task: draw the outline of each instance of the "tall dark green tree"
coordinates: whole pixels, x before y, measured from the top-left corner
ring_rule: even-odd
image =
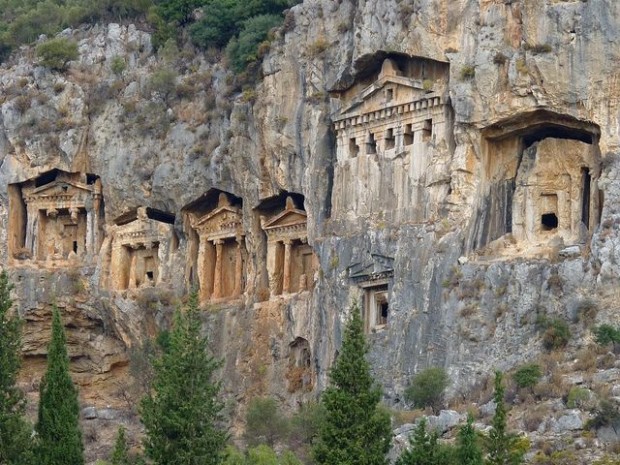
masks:
[[[193,292],[184,311],[178,309],[174,314],[173,325],[162,354],[153,361],[154,375],[151,392],[141,401],[141,413],[146,432],[144,443],[146,455],[157,465],[216,465],[220,462],[228,434],[218,425],[223,404],[218,398],[220,383],[213,379],[215,372],[222,364],[207,352],[207,340],[201,333],[201,320],[198,306],[197,293]]]
[[[486,462],[487,465],[520,465],[523,461],[523,452],[516,447],[517,437],[513,434],[509,433],[507,429],[507,410],[504,399],[505,389],[503,385],[503,374],[498,370],[495,375],[494,393],[493,398],[496,408],[492,423],[492,427],[489,433],[487,444],[487,450],[488,454]]]
[[[112,465],[130,465],[129,450],[124,427],[120,426],[118,429],[117,436],[115,443],[114,449],[110,460]]]
[[[345,327],[343,341],[340,353],[330,373],[330,385],[322,395],[321,400],[326,414],[320,426],[316,443],[313,449],[313,453],[316,463],[320,465],[383,465],[388,463],[386,455],[389,450],[392,435],[389,414],[378,407],[382,392],[371,377],[369,364],[365,357],[368,351],[368,347],[363,331],[363,325],[358,306],[353,306],[352,311],[352,318]]]
[[[47,370],[41,382],[40,389],[40,399],[36,429],[37,435],[37,462],[42,465],[84,465],[82,436],[79,426],[79,408],[77,392],[69,373],[69,360],[66,347],[66,339],[58,308],[54,306],[52,322],[52,334],[50,343],[48,347]]]
[[[0,275],[0,464],[13,465],[18,465],[26,463],[30,457],[31,448],[30,439],[32,428],[24,421],[23,416],[25,406],[24,395],[16,386],[17,377],[21,362],[21,322],[18,316],[11,313],[12,302],[10,298],[11,287],[7,274],[4,270]]]
[[[457,437],[456,456],[460,465],[483,465],[483,455],[477,433],[473,426],[473,416],[468,413],[467,422],[459,430]]]
[[[439,444],[439,434],[435,430],[428,432],[426,418],[422,418],[418,423],[413,433],[410,438],[411,447],[403,452],[397,461],[397,465],[451,465],[455,463],[454,458],[454,447],[447,445]]]

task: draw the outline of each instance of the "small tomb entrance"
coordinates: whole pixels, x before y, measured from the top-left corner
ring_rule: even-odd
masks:
[[[98,252],[103,234],[103,200],[101,183],[97,175],[78,173],[70,173],[59,170],[52,170],[24,182],[9,185],[9,252],[12,259],[22,260],[27,259],[59,265],[68,260],[94,258]]]
[[[189,269],[192,276],[196,268],[200,291],[200,299],[203,303],[210,300],[236,298],[242,295],[245,287],[245,268],[246,256],[243,227],[242,208],[242,200],[230,193],[212,189],[201,198],[184,208],[190,226],[194,233],[194,239],[198,244],[193,246],[194,254],[190,259]]]
[[[271,210],[272,217],[263,219],[262,227],[267,236],[267,268],[271,295],[291,294],[311,289],[314,285],[316,271],[318,267],[318,260],[311,247],[307,242],[307,216],[305,211],[296,205],[294,197],[289,195],[284,199],[284,207],[283,211],[280,198],[275,198],[275,204]],[[274,215],[274,210],[279,212]]]
[[[113,286],[116,290],[136,289],[155,286],[162,282],[165,275],[165,258],[167,257],[174,242],[174,215],[169,213],[145,207],[140,207],[126,213],[115,220],[114,226],[110,228],[112,243],[112,254],[110,268]]]

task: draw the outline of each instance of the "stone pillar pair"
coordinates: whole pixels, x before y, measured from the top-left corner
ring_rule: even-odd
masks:
[[[207,269],[199,270],[199,277],[201,289],[201,300],[215,299],[219,299],[230,296],[225,295],[223,280],[224,272],[223,268],[224,264],[223,248],[225,243],[224,239],[218,239],[210,240],[202,235],[199,245],[199,257],[203,258],[199,262],[199,268],[206,267],[211,267],[212,271]],[[243,267],[242,246],[243,240],[243,236],[237,236],[236,241],[237,245],[236,249],[235,264],[235,283],[233,291],[230,297],[236,297],[242,294]],[[207,249],[208,243],[212,243],[214,250],[214,256],[209,260]],[[209,292],[209,283],[211,276],[213,287],[212,292]]]

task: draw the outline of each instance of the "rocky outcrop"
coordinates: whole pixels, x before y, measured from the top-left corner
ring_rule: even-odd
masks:
[[[239,432],[246,402],[254,395],[273,395],[290,409],[324,389],[351,303],[357,300],[364,313],[371,346],[371,363],[389,405],[402,405],[402,392],[413,375],[425,366],[440,365],[449,369],[452,395],[466,395],[479,378],[496,368],[507,369],[536,357],[542,350],[537,314],[577,321],[586,300],[598,310],[594,319],[573,324],[570,351],[586,344],[591,324],[612,321],[617,310],[618,252],[618,82],[616,69],[619,6],[613,1],[518,1],[422,0],[417,2],[316,0],[292,7],[263,61],[263,80],[242,94],[224,65],[188,47],[174,57],[154,55],[149,34],[131,25],[99,25],[61,33],[79,41],[80,57],[64,75],[39,67],[26,47],[0,68],[0,254],[16,285],[15,300],[27,321],[25,383],[35,383],[42,370],[51,303],[58,303],[68,328],[73,370],[82,385],[82,401],[97,408],[122,407],[116,380],[125,377],[130,352],[168,323],[171,308],[191,286],[199,287],[214,351],[224,359],[224,394],[238,401],[228,414]],[[54,225],[66,256],[47,238],[53,260],[37,255],[28,242],[28,189],[68,180],[48,176],[57,170],[99,182],[102,200],[98,226],[86,227],[93,204],[59,198],[30,217]],[[98,254],[81,254],[80,240],[72,239],[75,223],[88,244],[100,244]],[[551,428],[571,429],[577,417],[568,413]],[[176,81],[172,89],[153,78],[165,71]],[[127,69],[116,75],[110,66],[116,56],[124,60]]]

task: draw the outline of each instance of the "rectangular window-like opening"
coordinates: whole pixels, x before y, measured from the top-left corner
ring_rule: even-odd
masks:
[[[388,150],[393,149],[395,146],[395,137],[392,128],[386,130],[384,139],[385,141],[385,149]]]
[[[152,271],[146,271],[146,276],[148,280],[152,281],[154,278],[154,272]]]
[[[356,138],[350,138],[349,141],[349,154],[351,158],[354,158],[358,156],[359,152],[359,147],[356,142]]]
[[[428,119],[424,121],[423,132],[423,141],[425,142],[429,141],[432,137],[432,130],[433,126],[432,123],[432,119]]]
[[[386,102],[391,102],[393,99],[393,89],[387,89],[385,93],[386,98]]]
[[[582,209],[581,220],[587,229],[589,229],[590,217],[590,207],[591,185],[591,176],[589,168],[585,167],[581,168],[582,176],[582,189],[581,193],[582,197]]]
[[[77,241],[73,241],[73,252],[76,253],[78,252],[78,243]]]
[[[543,231],[550,231],[558,228],[558,219],[556,214],[554,213],[546,213],[541,216],[541,226]]]
[[[403,136],[404,144],[406,146],[413,145],[414,135],[412,127],[412,124],[406,124]]]
[[[366,153],[369,154],[376,154],[376,141],[374,137],[374,134],[370,133],[369,132],[366,144]]]
[[[369,332],[383,327],[388,323],[389,313],[388,290],[387,284],[379,286],[367,288],[365,290],[364,314],[365,326],[366,331]]]

